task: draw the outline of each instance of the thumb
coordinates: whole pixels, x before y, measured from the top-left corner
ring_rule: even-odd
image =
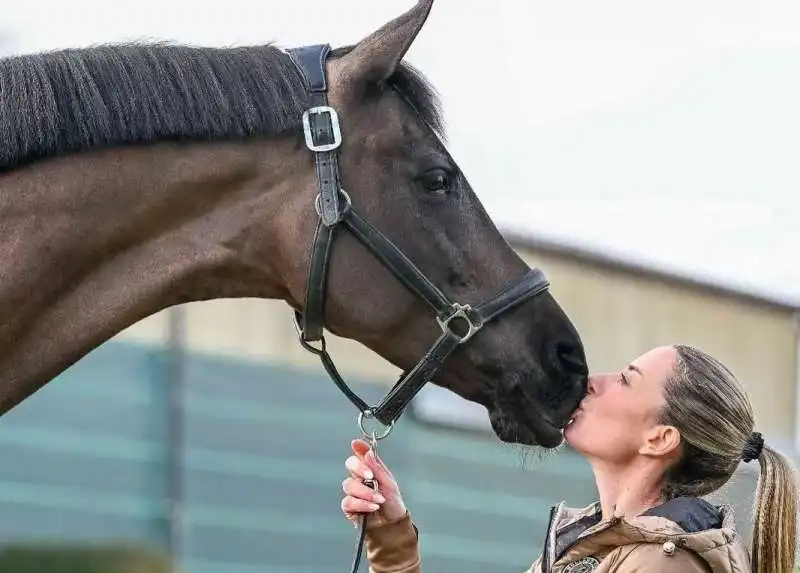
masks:
[[[370,447],[369,443],[361,439],[356,439],[351,442],[351,446],[354,454],[364,461],[367,466],[372,470],[379,483],[385,484],[393,482],[394,478],[386,466],[377,455]]]

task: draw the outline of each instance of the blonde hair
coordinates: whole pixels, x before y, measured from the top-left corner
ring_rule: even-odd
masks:
[[[798,497],[795,469],[788,459],[763,443],[761,435],[754,431],[754,417],[749,399],[734,374],[720,362],[706,353],[690,346],[676,345],[677,358],[674,371],[664,385],[665,405],[661,413],[661,423],[675,426],[681,434],[683,451],[680,459],[666,475],[663,492],[666,499],[682,496],[704,496],[720,488],[730,479],[740,462],[758,459],[760,470],[755,501],[753,535],[751,554],[753,573],[792,573],[795,569]]]

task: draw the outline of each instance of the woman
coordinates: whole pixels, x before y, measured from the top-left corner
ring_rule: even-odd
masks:
[[[788,460],[766,445],[755,430],[752,409],[745,392],[731,372],[716,359],[695,348],[680,345],[652,349],[619,372],[590,376],[588,392],[564,433],[566,441],[591,462],[600,500],[586,509],[569,509],[561,503],[552,514],[544,551],[526,573],[668,573],[790,573],[794,571],[796,535],[797,493],[794,471]],[[421,571],[417,532],[389,469],[371,453],[366,443],[357,439],[352,445],[354,454],[345,461],[350,474],[343,484],[345,495],[341,507],[348,519],[356,519],[360,513],[367,513],[366,553],[372,573],[412,573]],[[729,506],[717,507],[700,498],[725,485],[741,461],[760,463],[751,555],[745,549],[735,529],[732,512]],[[378,484],[378,494],[366,487],[361,480],[374,478]]]

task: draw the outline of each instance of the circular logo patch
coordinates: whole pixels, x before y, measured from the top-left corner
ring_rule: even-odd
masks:
[[[564,568],[564,573],[589,573],[599,567],[600,561],[593,557],[589,556],[569,564]]]

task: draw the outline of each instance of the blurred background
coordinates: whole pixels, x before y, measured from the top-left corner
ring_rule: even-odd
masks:
[[[439,0],[407,58],[426,73],[442,94],[453,153],[496,222],[523,257],[549,274],[553,292],[582,332],[593,370],[615,369],[652,346],[676,342],[698,345],[728,363],[748,386],[762,434],[794,459],[800,439],[800,198],[800,35],[800,4],[791,0],[638,2],[631,0],[554,2]],[[355,530],[340,517],[341,482],[350,439],[358,435],[354,410],[297,342],[288,307],[272,301],[238,300],[190,304],[161,313],[137,324],[98,349],[0,420],[0,546],[59,543],[72,547],[132,546],[166,557],[165,566],[190,573],[333,573],[345,570],[351,560]],[[422,532],[423,558],[428,571],[522,571],[540,552],[550,505],[562,500],[578,507],[596,496],[588,466],[567,449],[543,456],[499,444],[487,429],[486,412],[432,385],[422,392],[381,451],[396,473]],[[0,49],[3,55],[134,39],[163,39],[200,45],[353,43],[412,5],[412,0],[251,2],[41,0],[15,4],[0,23]],[[359,345],[335,338],[329,344],[339,364],[363,395],[377,400],[399,372]],[[755,469],[745,467],[720,497],[736,505],[740,526],[748,536]],[[139,557],[142,571],[158,571],[157,557]]]

